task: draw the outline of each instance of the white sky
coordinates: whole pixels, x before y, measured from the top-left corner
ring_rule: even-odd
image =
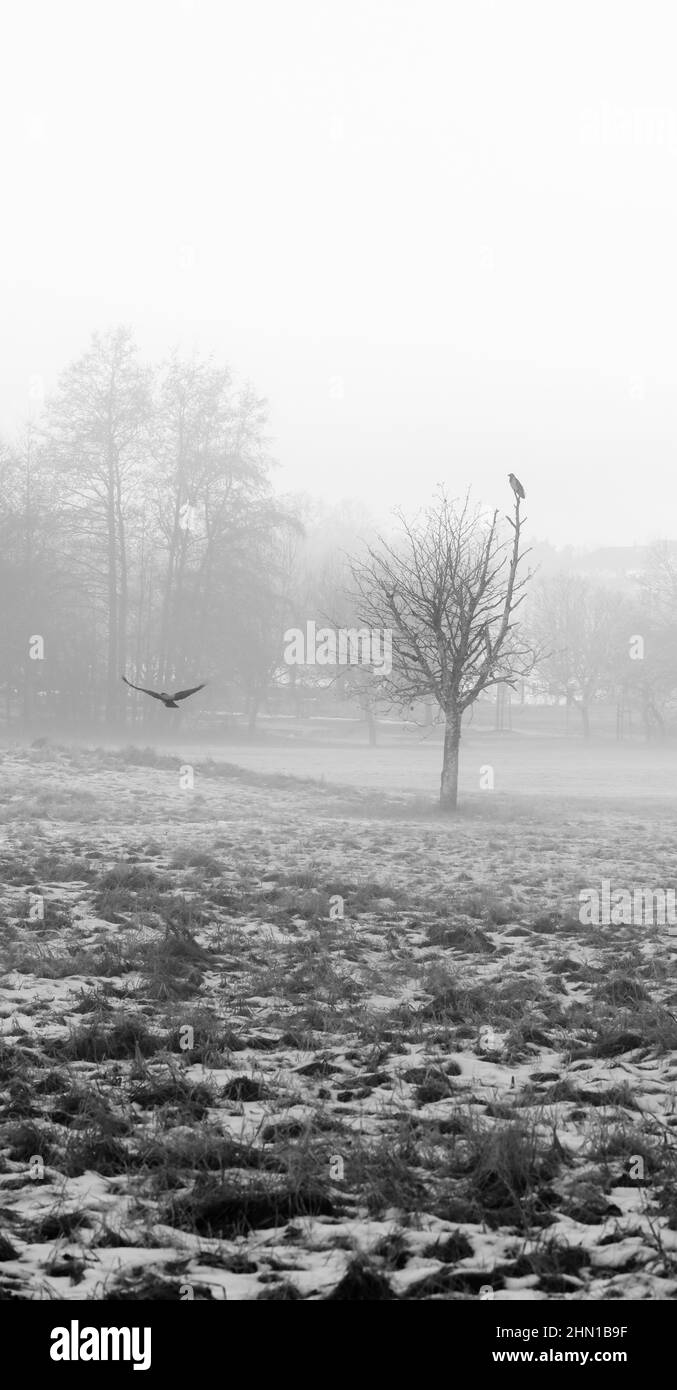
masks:
[[[9,431],[26,418],[35,374],[50,388],[67,360],[83,351],[92,329],[130,322],[145,355],[162,357],[174,345],[213,353],[250,378],[269,399],[280,488],[363,498],[370,510],[425,504],[439,480],[458,493],[471,481],[479,501],[504,504],[511,468],[527,487],[530,531],[555,542],[624,544],[677,533],[676,405],[677,13],[670,4],[606,0],[292,0],[17,0],[3,12],[0,58],[0,147],[2,151],[0,424]]]

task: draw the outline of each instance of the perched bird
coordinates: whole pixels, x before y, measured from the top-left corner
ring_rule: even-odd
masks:
[[[147,694],[153,698],[161,700],[166,708],[178,708],[177,701],[182,700],[204,688],[206,683],[201,684],[195,687],[170,694],[163,692],[159,693],[146,688],[137,686],[128,681],[126,677],[122,676],[123,682],[131,688]]]
[[[508,475],[510,484],[515,494],[518,498],[525,499],[525,492],[518,478],[512,472]]]

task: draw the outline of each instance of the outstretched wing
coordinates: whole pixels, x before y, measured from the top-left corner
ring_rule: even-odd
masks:
[[[126,677],[122,676],[122,680],[131,688],[147,694],[153,698],[162,699],[161,695],[153,691],[143,687],[140,687],[128,681]]]
[[[202,689],[205,688],[206,683],[203,683],[195,687],[177,692],[171,697],[175,701],[182,700]]]

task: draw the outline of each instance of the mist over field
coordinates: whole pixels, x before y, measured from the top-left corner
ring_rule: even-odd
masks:
[[[664,8],[513,5],[364,0],[335,9],[323,0],[118,4],[31,0],[9,18],[1,131],[14,211],[1,230],[0,458],[0,1301],[419,1300],[549,1304],[677,1299],[677,512],[673,298],[677,111]]]

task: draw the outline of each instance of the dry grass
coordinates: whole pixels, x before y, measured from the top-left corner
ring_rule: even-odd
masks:
[[[9,759],[2,773],[14,796],[16,833],[4,852],[0,1064],[4,1119],[0,1129],[0,1296],[20,1296],[174,1298],[187,1279],[196,1297],[299,1298],[474,1298],[488,1281],[498,1294],[524,1282],[548,1298],[632,1297],[636,1271],[652,1279],[656,1297],[675,1297],[676,973],[674,938],[661,927],[583,928],[576,913],[578,887],[600,883],[669,885],[677,812],[662,808],[659,834],[626,803],[490,807],[479,797],[453,825],[408,802],[283,776],[198,763],[195,795],[180,791],[177,758],[150,750],[61,750]],[[115,1265],[123,1250],[155,1250],[156,1266]],[[30,917],[28,892],[44,896],[44,916]],[[343,917],[330,914],[335,898],[343,899]]]

